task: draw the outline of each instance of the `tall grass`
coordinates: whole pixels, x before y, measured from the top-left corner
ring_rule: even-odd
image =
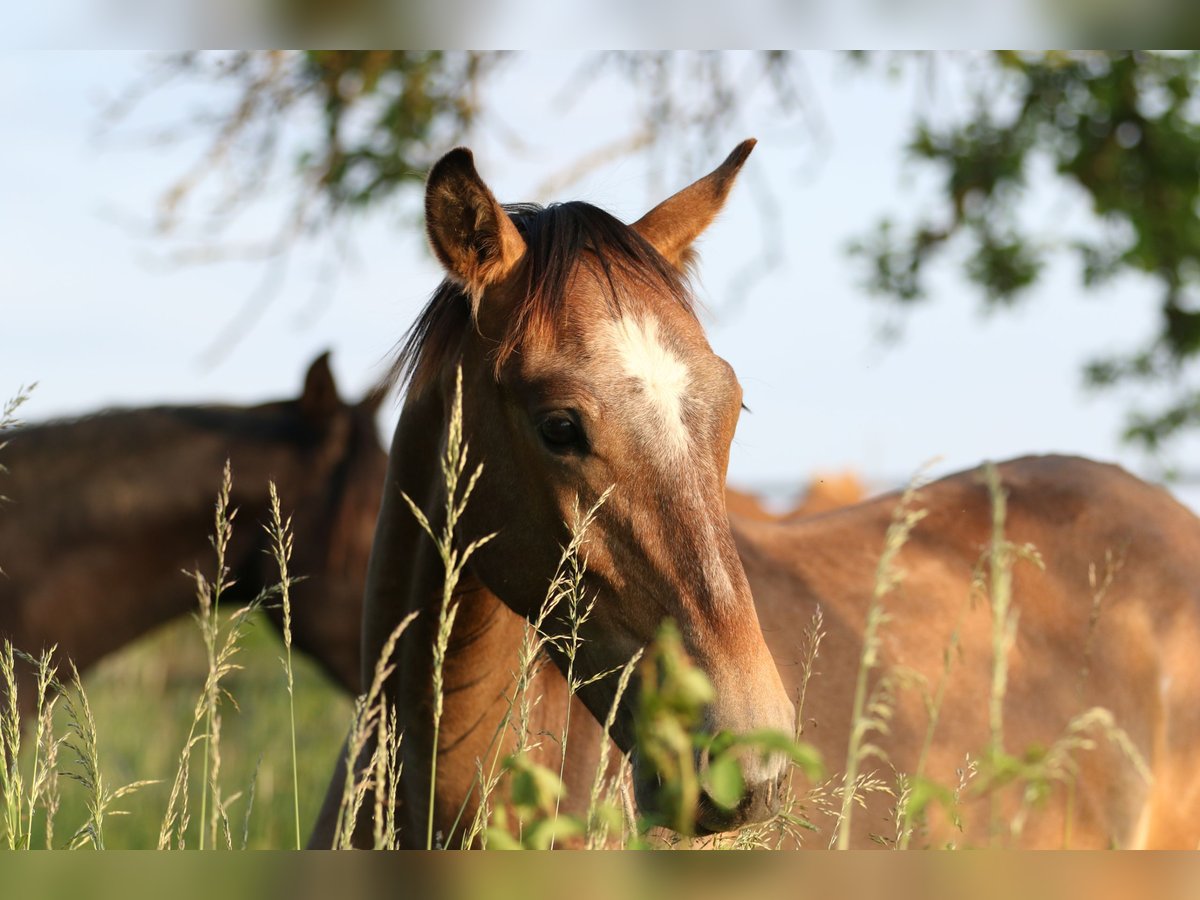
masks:
[[[45,812],[46,846],[51,847],[53,834],[53,819],[57,809],[57,755],[63,739],[55,738],[53,731],[54,709],[59,698],[56,689],[57,668],[53,662],[56,646],[42,652],[37,659],[26,658],[35,670],[35,728],[33,742],[33,759],[31,767],[31,781],[28,802],[28,816],[25,833],[25,842],[27,847],[32,845],[36,807],[42,802]],[[10,647],[5,645],[5,682],[12,667]]]
[[[596,601],[594,595],[589,601],[585,595],[584,579],[586,572],[586,558],[583,553],[587,533],[600,509],[608,500],[613,489],[611,485],[582,517],[577,506],[570,528],[571,535],[548,593],[542,616],[542,620],[566,601],[565,617],[566,631],[554,644],[566,663],[565,678],[568,692],[565,715],[559,745],[559,763],[558,776],[560,784],[565,774],[571,726],[571,713],[576,695],[584,688],[611,675],[613,670],[599,672],[589,677],[581,677],[576,670],[576,664],[582,641],[582,629],[592,614]],[[560,818],[562,793],[556,799],[552,820],[557,824]],[[557,828],[551,834],[550,849],[554,849],[557,838]],[[624,692],[621,688],[617,694],[617,703]],[[641,655],[637,654],[632,658],[635,662]]]
[[[271,540],[271,551],[279,572],[279,585],[283,616],[283,635],[285,654],[281,661],[285,675],[288,698],[293,794],[294,825],[296,849],[302,849],[300,826],[299,776],[296,743],[296,729],[294,675],[292,660],[292,611],[290,597],[290,587],[293,582],[288,570],[293,546],[292,517],[283,518],[276,486],[272,481],[269,487],[271,510],[271,522],[264,526]]]
[[[1063,846],[1070,847],[1074,788],[1078,773],[1077,754],[1095,749],[1100,738],[1111,744],[1146,784],[1152,781],[1149,766],[1128,734],[1117,723],[1111,711],[1098,706],[1081,711],[1069,721],[1061,734],[1046,748],[1028,748],[1020,754],[1010,753],[1005,746],[1004,705],[1007,690],[1010,654],[1017,637],[1018,617],[1012,606],[1013,568],[1022,559],[1044,569],[1042,557],[1033,545],[1014,545],[1005,535],[1007,497],[994,464],[984,465],[984,477],[992,504],[992,537],[985,555],[992,622],[992,674],[989,701],[990,740],[984,755],[984,777],[981,788],[990,798],[989,836],[993,846],[1021,836],[1033,808],[1046,799],[1054,785],[1061,785],[1066,793]],[[1097,586],[1094,567],[1088,571],[1094,594],[1084,645],[1085,667],[1089,661],[1090,644],[1103,598],[1120,566],[1115,566],[1110,553],[1105,580]],[[1018,794],[1016,809],[1003,821],[1000,802],[1003,787],[1014,786]]]
[[[349,737],[347,741],[345,778],[336,821],[334,849],[348,849],[354,846],[353,837],[362,807],[369,793],[374,790],[377,798],[384,796],[394,800],[397,782],[402,773],[399,763],[400,736],[395,727],[396,718],[394,709],[384,704],[383,686],[394,669],[392,658],[398,641],[419,613],[413,612],[404,617],[389,635],[374,668],[372,681],[366,693],[356,699]],[[375,805],[374,837],[376,849],[391,849],[396,846],[395,807],[378,801]],[[375,747],[372,757],[361,767],[357,764],[373,738]],[[379,780],[382,776],[391,780],[386,782]]]
[[[883,750],[867,740],[870,733],[884,730],[891,711],[886,690],[875,693],[874,702],[869,702],[868,688],[871,674],[878,667],[881,644],[880,631],[889,618],[883,601],[903,580],[903,571],[897,564],[897,557],[913,530],[926,513],[914,506],[917,495],[915,482],[902,496],[886,534],[883,551],[877,566],[872,596],[867,612],[863,643],[855,685],[850,732],[846,756],[840,807],[834,839],[838,849],[847,849],[850,843],[852,818],[855,801],[862,787],[859,780],[859,766],[873,756],[884,758]]]
[[[6,401],[0,411],[0,434],[21,424],[17,413],[18,409],[27,402],[36,386],[36,382],[28,386],[21,386],[13,397]],[[2,485],[0,485],[0,507],[11,501],[3,492]],[[0,475],[5,475],[8,471],[4,464],[0,460]],[[4,450],[8,443],[8,440],[0,440],[0,451]],[[0,577],[4,576],[3,560],[0,560]]]
[[[210,583],[198,570],[194,572],[200,605],[200,623],[207,653],[210,673],[217,672],[220,600],[225,588],[232,585],[224,558],[231,536],[236,511],[229,508],[232,482],[231,467],[228,460],[224,467],[222,483],[215,508],[214,533],[210,539],[216,555],[216,574]],[[217,797],[215,788],[216,772],[213,773],[212,789],[204,789],[203,785],[210,785],[209,774],[210,763],[215,770],[220,764],[219,747],[218,677],[208,678],[203,699],[205,718],[203,741],[203,769],[199,842],[199,849],[204,850],[208,819],[205,812],[210,793],[214,794],[213,844],[215,842]]]
[[[1009,656],[1016,640],[1018,616],[1012,605],[1012,570],[1019,550],[1006,539],[1004,532],[1007,512],[1007,496],[1000,485],[999,476],[993,464],[985,465],[984,475],[992,505],[992,534],[987,556],[987,569],[990,576],[989,595],[992,621],[992,652],[993,658],[991,684],[988,701],[989,742],[985,752],[985,760],[994,767],[1004,755],[1004,705],[1008,684]],[[998,838],[1000,814],[1000,793],[994,791],[991,796],[991,819],[990,832],[994,844]],[[1027,553],[1036,559],[1036,551],[1029,547]]]
[[[606,491],[591,509],[580,518],[577,509],[574,523],[569,525],[571,536],[564,547],[555,573],[535,619],[525,623],[512,677],[512,689],[505,699],[505,708],[477,765],[476,773],[445,840],[445,846],[449,846],[472,798],[478,793],[475,812],[462,834],[460,846],[473,847],[477,841],[484,847],[500,833],[490,826],[491,800],[503,773],[512,768],[511,761],[531,750],[531,710],[540,698],[532,697],[530,690],[538,672],[545,663],[547,651],[553,648],[567,657],[567,685],[569,699],[583,687],[608,673],[601,673],[589,680],[575,677],[574,660],[581,641],[579,631],[591,613],[594,601],[586,601],[581,592],[586,563],[581,554],[587,529],[609,495]],[[516,749],[507,760],[502,761],[504,735],[512,730]],[[570,717],[569,708],[563,730],[559,736],[560,750],[564,755],[568,738]],[[552,620],[562,622],[567,632],[561,633],[546,630]],[[566,615],[558,620],[552,615],[566,603]],[[554,820],[558,819],[558,803],[556,799]],[[551,832],[551,846],[557,832]],[[560,767],[566,763],[563,755]]]
[[[795,782],[802,779],[789,777],[784,782],[779,812],[770,820],[744,827],[731,844],[736,849],[799,847],[803,845],[807,837],[817,831],[817,827],[805,813],[804,807],[816,799],[814,789],[804,794],[797,794]],[[800,658],[800,682],[796,696],[796,721],[792,744],[798,748],[805,747],[805,711],[809,688],[814,675],[822,641],[825,636],[824,614],[821,606],[817,605],[803,635]],[[806,767],[793,763],[798,775],[808,779],[818,773],[817,760],[813,758]]]
[[[112,804],[158,781],[153,779],[138,780],[112,790],[107,789],[99,758],[99,738],[95,719],[78,671],[72,662],[72,684],[60,693],[68,718],[69,735],[61,742],[75,754],[76,770],[63,773],[79,783],[85,792],[88,816],[71,838],[70,845],[72,849],[90,845],[99,850],[105,849],[104,834],[104,823],[107,816],[126,815],[126,811],[115,809]]]
[[[51,834],[53,817],[57,807],[57,754],[61,741],[54,738],[50,721],[58,697],[49,691],[55,683],[56,666],[52,663],[55,647],[45,651],[35,660],[30,660],[35,669],[36,717],[29,791],[26,796],[20,762],[23,735],[16,666],[17,651],[6,638],[0,650],[0,685],[4,688],[7,702],[0,705],[0,794],[3,800],[3,825],[9,849],[31,849],[35,813],[40,800],[45,805],[47,834]],[[37,383],[21,387],[0,409],[0,433],[21,424],[16,412],[29,398]],[[0,506],[10,501],[0,492]],[[8,440],[0,440],[0,452],[8,445]],[[0,475],[8,473],[7,468],[0,462]],[[0,578],[6,577],[0,564]]]
[[[1006,539],[1007,500],[994,466],[984,470],[991,506],[991,534],[976,569],[973,590],[987,597],[991,652],[986,705],[987,737],[953,784],[936,784],[926,772],[958,652],[969,595],[951,632],[934,688],[886,662],[883,638],[896,613],[887,602],[904,577],[901,552],[924,515],[916,485],[903,494],[885,538],[866,615],[843,772],[825,777],[807,744],[805,711],[826,628],[819,607],[804,635],[795,734],[706,735],[698,728],[712,689],[669,630],[621,667],[583,677],[576,666],[596,599],[586,593],[587,534],[609,493],[573,517],[557,568],[538,612],[527,621],[502,715],[458,818],[474,797],[475,813],[434,842],[433,819],[446,655],[457,614],[456,587],[470,557],[490,536],[460,544],[458,529],[483,465],[468,469],[468,445],[463,438],[460,372],[441,467],[446,500],[438,528],[406,497],[444,566],[431,675],[434,698],[430,800],[424,837],[425,846],[556,847],[654,846],[650,829],[667,823],[683,835],[693,830],[700,790],[724,805],[735,805],[743,788],[738,760],[747,752],[788,754],[798,771],[777,817],[714,844],[739,847],[782,846],[818,829],[809,807],[831,818],[830,843],[848,847],[856,812],[866,793],[887,792],[895,797],[895,847],[906,848],[920,840],[930,805],[940,805],[960,823],[966,801],[985,803],[987,841],[995,846],[1018,840],[1051,790],[1062,789],[1068,797],[1063,844],[1070,846],[1078,755],[1107,741],[1143,779],[1151,777],[1146,762],[1110,712],[1097,706],[1078,712],[1048,747],[1010,751],[1005,726],[1010,657],[1019,632],[1013,573],[1018,563],[1042,564],[1036,549]],[[300,686],[292,653],[291,522],[271,484],[271,521],[265,524],[280,580],[243,609],[221,610],[221,597],[232,583],[225,561],[237,511],[231,508],[232,474],[227,464],[214,506],[214,573],[189,572],[196,589],[202,683],[176,757],[164,813],[154,817],[146,799],[156,779],[114,777],[101,762],[102,725],[77,671],[61,684],[55,647],[26,658],[6,642],[0,655],[0,826],[8,848],[32,848],[38,829],[53,847],[63,808],[59,775],[80,786],[68,803],[78,811],[65,845],[107,847],[114,818],[130,811],[157,824],[159,848],[234,846],[233,804],[243,802],[239,844],[248,846],[260,787],[260,762],[237,776],[245,788],[226,795],[222,754],[223,710],[237,710],[243,648],[262,604],[278,596],[283,612],[282,690],[276,669],[273,691],[286,697],[290,787],[284,816],[289,842],[301,843],[302,778],[313,784],[298,745]],[[348,848],[364,820],[375,848],[399,847],[396,804],[402,769],[397,711],[384,694],[397,644],[414,615],[402,619],[385,643],[369,686],[351,710],[345,777],[333,845]],[[615,682],[589,791],[576,812],[565,812],[563,780],[574,738],[569,709],[554,739],[559,750],[549,766],[534,761],[544,735],[534,732],[537,674],[551,656],[557,657],[571,698],[598,678]],[[886,736],[899,692],[921,689],[928,717],[915,768],[888,779],[866,767],[870,759],[889,765]],[[650,819],[633,808],[629,757],[616,755],[609,734],[627,693],[637,685],[633,724],[640,761],[656,778],[663,817]],[[1094,632],[1124,558],[1119,553],[1088,573],[1093,599],[1080,678],[1087,678]],[[32,671],[29,735],[22,730],[20,667]],[[0,428],[12,423],[19,400],[4,406]],[[196,749],[203,751],[199,782],[192,784]],[[198,799],[198,822],[189,811]]]
[[[236,510],[230,507],[232,484],[231,465],[226,462],[215,506],[214,530],[210,540],[216,558],[215,575],[210,579],[197,569],[190,573],[195,586],[198,608],[196,619],[204,646],[207,664],[203,688],[195,703],[191,724],[178,758],[178,763],[159,833],[158,849],[166,849],[173,844],[179,849],[185,849],[190,822],[189,793],[192,754],[197,744],[203,747],[203,758],[197,843],[200,849],[216,845],[219,829],[223,828],[227,846],[232,846],[232,832],[228,817],[228,806],[235,798],[223,798],[219,778],[220,769],[221,701],[227,699],[236,706],[234,696],[223,688],[223,680],[241,668],[237,658],[250,618],[278,588],[265,589],[248,604],[235,610],[223,620],[219,608],[221,594],[233,584],[224,557],[232,536]]]
[[[426,841],[427,849],[433,849],[433,830],[439,739],[444,697],[444,663],[450,636],[459,607],[454,595],[463,570],[472,555],[496,535],[492,534],[472,540],[461,550],[455,546],[455,536],[459,522],[483,469],[482,463],[477,465],[463,483],[469,448],[463,438],[462,421],[462,366],[457,369],[455,393],[448,428],[445,451],[441,463],[445,492],[444,520],[440,529],[436,532],[422,509],[406,493],[402,496],[423,529],[433,541],[441,558],[445,572],[434,647],[433,680],[433,694],[434,700],[429,794]]]

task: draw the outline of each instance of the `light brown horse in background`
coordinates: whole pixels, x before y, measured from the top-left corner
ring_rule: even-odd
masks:
[[[428,236],[448,275],[409,336],[404,359],[412,378],[395,439],[368,579],[364,619],[365,663],[377,657],[385,638],[407,612],[421,613],[401,640],[386,693],[399,711],[404,769],[397,811],[404,841],[423,847],[431,761],[431,657],[442,583],[442,564],[400,496],[406,491],[437,527],[445,500],[438,469],[457,368],[462,367],[464,430],[485,471],[461,524],[463,540],[499,533],[469,564],[456,598],[462,602],[446,662],[447,689],[438,758],[434,827],[444,836],[464,803],[471,815],[475,769],[503,715],[523,626],[541,602],[576,502],[586,507],[615,485],[589,533],[587,593],[599,596],[576,667],[585,676],[619,665],[650,640],[664,617],[678,621],[687,650],[716,686],[706,725],[713,729],[792,728],[806,628],[819,607],[826,631],[803,711],[805,733],[836,770],[846,753],[860,652],[879,559],[897,500],[894,495],[792,523],[729,520],[723,482],[742,392],[733,371],[708,347],[683,275],[694,240],[716,215],[754,142],[746,142],[710,174],[627,226],[588,204],[502,208],[476,172],[470,153],[460,148],[442,159],[429,174],[426,203]],[[1019,620],[1004,699],[1005,745],[1016,750],[1053,744],[1077,713],[1096,705],[1109,709],[1154,774],[1149,784],[1108,741],[1072,756],[1080,769],[1072,791],[1053,791],[1020,836],[1030,846],[1111,846],[1195,846],[1200,835],[1200,703],[1200,522],[1164,492],[1111,467],[1068,457],[1017,459],[998,468],[1008,494],[1007,537],[1040,549],[1046,570],[1018,563],[1012,587]],[[924,487],[918,504],[927,511],[896,560],[907,576],[887,602],[876,674],[899,669],[936,686],[956,627],[958,647],[926,769],[928,777],[954,786],[967,758],[988,746],[993,624],[987,602],[970,602],[980,558],[992,539],[992,505],[978,472],[966,472]],[[871,736],[900,772],[915,772],[930,715],[916,691],[899,692],[888,734]],[[769,759],[747,771],[748,798],[732,813],[702,802],[699,827],[714,832],[769,817],[775,808],[782,769]],[[576,712],[572,719],[564,810],[585,808],[599,726]],[[533,690],[542,696],[532,728],[561,732],[567,697],[561,673],[547,666]],[[895,798],[868,792],[853,822],[855,844],[893,829]],[[598,719],[609,711],[613,677],[586,688],[581,702]],[[634,751],[628,695],[619,707],[611,736],[623,751]],[[964,795],[967,842],[982,840],[989,817]],[[329,846],[336,803],[328,801],[312,842]],[[1108,558],[1120,568],[1104,590],[1088,583]],[[543,761],[557,767],[557,745],[544,741]],[[366,821],[355,837],[369,841]]]
[[[867,488],[854,472],[845,471],[826,475],[814,475],[809,480],[800,499],[789,509],[780,513],[775,513],[765,505],[761,497],[754,493],[727,486],[725,493],[727,511],[731,517],[748,518],[763,521],[786,521],[826,512],[860,502],[867,497]]]
[[[213,505],[226,459],[234,472],[232,506],[240,510],[227,560],[236,583],[223,597],[224,604],[246,603],[278,579],[262,524],[269,521],[268,480],[276,481],[285,515],[294,515],[293,575],[305,577],[292,588],[294,646],[316,660],[328,674],[352,694],[359,691],[362,593],[386,463],[374,420],[381,394],[373,394],[357,405],[341,401],[325,353],[311,363],[299,398],[251,406],[174,406],[109,411],[79,419],[28,426],[6,434],[4,491],[12,500],[0,514],[0,632],[29,654],[56,644],[61,658],[70,658],[82,670],[155,627],[196,608],[195,586],[180,570],[211,572],[215,563],[206,537],[212,532]],[[272,622],[282,625],[278,603],[267,606]],[[33,702],[32,690],[20,691],[23,708]]]

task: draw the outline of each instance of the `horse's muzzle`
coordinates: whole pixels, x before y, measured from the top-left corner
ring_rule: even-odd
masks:
[[[776,779],[749,789],[739,803],[731,809],[724,808],[715,803],[705,791],[701,793],[696,815],[696,835],[705,836],[734,830],[746,825],[769,820],[779,811],[783,790],[784,775]]]
[[[743,826],[770,819],[779,811],[787,777],[786,768],[781,774],[750,787],[736,806],[729,808],[721,806],[705,791],[701,791],[695,813],[694,834],[701,837],[735,830]],[[655,808],[662,785],[661,777],[657,773],[642,770],[635,753],[633,759],[634,794],[639,810],[650,813],[663,812]],[[702,769],[703,760],[698,758]]]

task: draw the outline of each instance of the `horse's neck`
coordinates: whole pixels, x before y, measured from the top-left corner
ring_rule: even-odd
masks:
[[[444,494],[439,463],[445,431],[443,408],[437,397],[410,398],[400,419],[389,460],[389,468],[369,570],[364,609],[364,684],[370,684],[386,638],[408,613],[419,613],[397,646],[388,696],[396,704],[399,728],[403,731],[404,774],[400,814],[408,838],[424,840],[433,739],[432,667],[445,574],[441,558],[402,497],[406,493],[428,516],[436,533],[441,527]],[[525,623],[467,571],[454,595],[458,610],[444,664],[445,690],[438,744],[438,782],[435,827],[443,831],[458,815],[460,803],[471,789],[476,773],[476,759],[486,758],[503,717]]]

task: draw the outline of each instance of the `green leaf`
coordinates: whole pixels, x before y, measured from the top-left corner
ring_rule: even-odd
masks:
[[[744,794],[745,786],[739,761],[731,752],[710,760],[705,776],[705,787],[711,799],[719,806],[725,809],[731,809],[737,806]]]
[[[523,849],[522,845],[505,830],[497,826],[489,826],[486,831],[487,837],[487,849],[504,850],[519,850]]]
[[[823,760],[818,750],[806,742],[798,742],[784,732],[772,729],[758,729],[739,735],[733,736],[728,745],[753,748],[764,754],[773,753],[780,753],[785,755],[811,779],[823,778],[824,772]]]
[[[584,825],[572,817],[561,816],[556,819],[552,818],[541,819],[524,829],[524,846],[528,849],[542,850],[549,849],[552,844],[560,844],[568,839],[582,836],[585,832]]]
[[[510,781],[511,800],[514,806],[520,811],[535,811],[539,805],[538,787],[537,783],[528,769],[521,768],[512,770]]]
[[[906,800],[905,809],[906,816],[911,820],[919,820],[923,818],[926,811],[931,804],[939,805],[948,811],[953,811],[955,806],[955,798],[952,790],[934,781],[924,778],[918,778],[913,780]]]
[[[525,819],[539,811],[548,815],[552,812],[564,789],[556,773],[531,761],[527,756],[511,757],[505,762],[510,774],[511,801]]]

